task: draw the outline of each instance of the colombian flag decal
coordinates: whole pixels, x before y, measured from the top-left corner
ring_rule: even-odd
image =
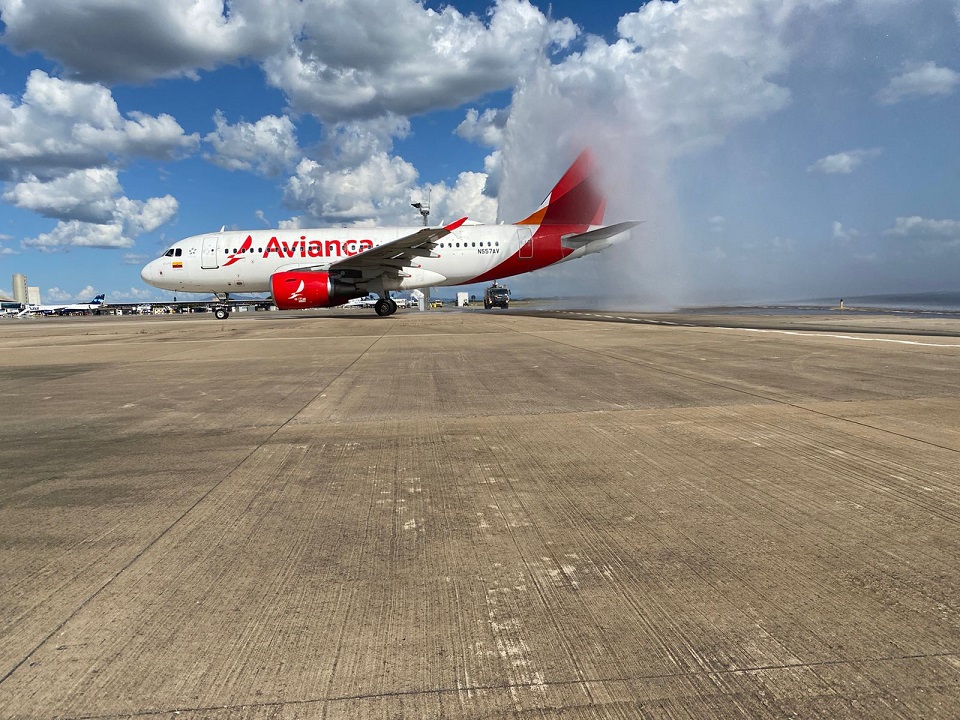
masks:
[[[172,268],[175,269],[182,269],[183,265],[182,261],[174,261],[172,264]]]

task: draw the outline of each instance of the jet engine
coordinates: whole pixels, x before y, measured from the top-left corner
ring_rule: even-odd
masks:
[[[351,298],[364,296],[365,292],[357,290],[355,286],[339,281],[326,272],[298,271],[278,272],[271,276],[270,283],[274,304],[281,310],[327,307],[333,307],[344,303]]]

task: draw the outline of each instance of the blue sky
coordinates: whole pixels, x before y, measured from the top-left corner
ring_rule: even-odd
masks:
[[[417,223],[409,203],[430,194],[435,222],[467,214],[480,222],[513,221],[534,209],[581,146],[592,145],[606,170],[610,220],[644,219],[630,240],[606,254],[510,281],[520,295],[595,294],[623,305],[652,306],[960,289],[960,0],[698,0],[548,4],[371,0],[172,0],[162,3],[121,0],[0,0],[0,293],[9,294],[12,272],[24,272],[46,301],[86,300],[98,291],[114,301],[160,300],[169,294],[143,285],[138,269],[173,240],[213,229]]]

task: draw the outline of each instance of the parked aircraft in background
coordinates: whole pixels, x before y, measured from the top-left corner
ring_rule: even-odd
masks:
[[[468,223],[466,217],[440,228],[334,228],[299,230],[222,231],[189,237],[173,244],[163,255],[147,264],[140,273],[144,281],[161,289],[192,292],[214,292],[225,301],[232,292],[270,292],[279,309],[330,307],[373,293],[379,296],[374,308],[379,316],[391,315],[398,307],[389,292],[418,288],[472,284],[524,273],[600,251],[625,238],[638,221],[602,226],[606,200],[597,188],[595,163],[589,149],[577,158],[535,213],[513,225],[486,225]],[[222,320],[229,315],[227,307],[219,307],[215,315]]]
[[[341,306],[345,308],[375,308],[378,298],[373,295],[368,295],[362,297],[352,298]],[[390,299],[396,302],[399,308],[407,308],[412,302],[406,298],[398,297]]]
[[[106,307],[105,298],[105,294],[99,294],[87,303],[59,304],[26,304],[18,314],[20,316],[35,314],[53,315],[58,314],[62,315],[66,314],[98,312]]]
[[[372,308],[376,306],[377,298],[371,295],[364,295],[366,296],[352,298],[345,303],[344,302],[344,307],[355,308]]]

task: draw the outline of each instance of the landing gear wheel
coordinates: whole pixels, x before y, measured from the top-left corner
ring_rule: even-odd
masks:
[[[216,308],[214,312],[215,318],[219,320],[226,320],[229,316],[229,311],[225,308]]]
[[[396,304],[389,300],[385,299],[380,299],[376,301],[374,308],[377,314],[382,317],[391,315],[396,309]]]
[[[390,314],[396,313],[395,312],[397,311],[398,307],[397,303],[392,298],[387,301],[390,303],[390,309],[391,307]]]

